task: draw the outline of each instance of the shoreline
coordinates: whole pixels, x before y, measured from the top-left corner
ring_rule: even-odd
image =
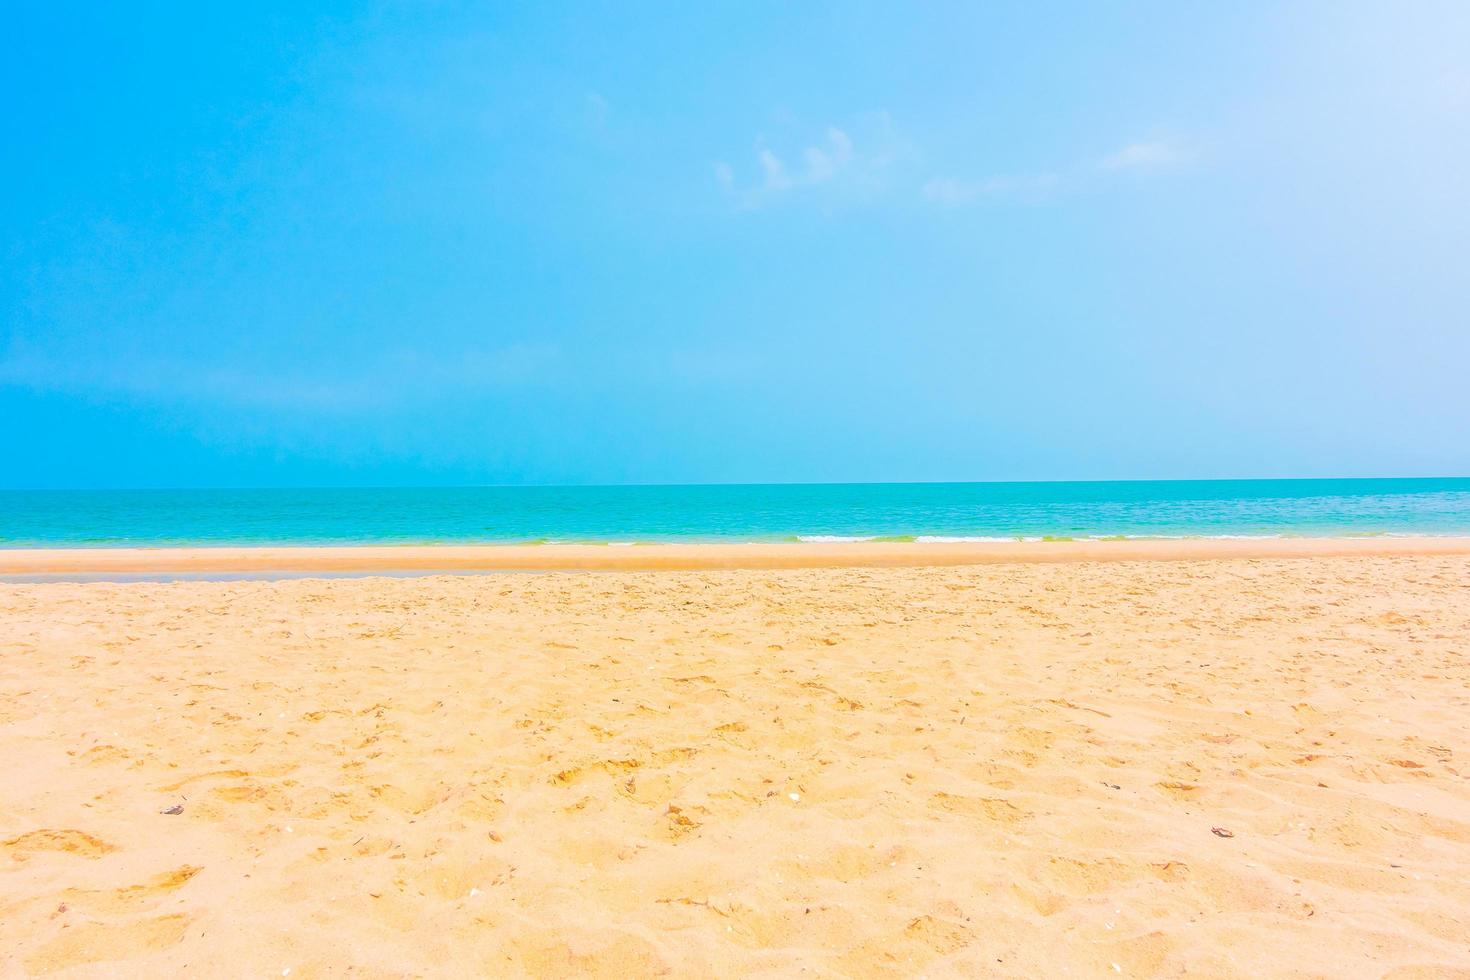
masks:
[[[880,542],[591,545],[451,545],[256,546],[0,549],[0,574],[231,572],[513,571],[621,571],[822,568],[941,567],[980,564],[1137,561],[1226,560],[1470,555],[1470,537],[1349,538],[1159,539],[929,543]]]

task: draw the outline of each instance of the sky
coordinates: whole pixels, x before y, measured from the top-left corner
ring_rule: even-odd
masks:
[[[762,482],[1469,475],[1470,454],[1470,5],[1462,3],[977,3],[111,4],[24,0],[8,7],[0,56],[0,487],[119,487]]]

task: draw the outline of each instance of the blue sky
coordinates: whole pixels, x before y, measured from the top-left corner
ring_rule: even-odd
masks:
[[[0,485],[30,487],[1251,477],[1470,474],[1470,6],[1460,3],[1016,4],[239,4],[194,11],[171,4],[32,3],[9,8],[0,56],[7,111],[0,118]]]

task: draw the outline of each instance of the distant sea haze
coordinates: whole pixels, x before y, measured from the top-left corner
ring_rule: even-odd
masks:
[[[0,490],[0,548],[80,547],[473,543],[828,542],[855,540],[934,541],[1101,538],[1434,535],[1470,535],[1470,479],[1418,479],[778,485],[183,490]]]

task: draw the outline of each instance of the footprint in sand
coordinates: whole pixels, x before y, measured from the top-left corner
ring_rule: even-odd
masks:
[[[96,859],[114,850],[114,846],[82,831],[71,829],[58,830],[48,829],[39,829],[19,836],[0,844],[12,858],[23,861],[40,852],[63,852],[90,859]]]
[[[86,964],[126,960],[164,949],[182,941],[190,919],[182,913],[114,923],[90,922],[79,923],[43,946],[25,961],[26,969],[33,973],[46,973]]]
[[[144,882],[116,889],[87,889],[69,888],[61,894],[66,905],[80,907],[92,912],[120,913],[140,910],[151,901],[176,891],[190,880],[202,869],[196,866],[185,865],[176,869],[158,874]]]

